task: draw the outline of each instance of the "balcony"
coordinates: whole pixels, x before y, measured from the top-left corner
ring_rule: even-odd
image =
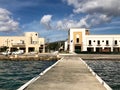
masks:
[[[82,46],[82,44],[75,44],[75,46]]]
[[[101,46],[99,43],[97,46]]]
[[[11,43],[12,47],[25,47],[25,43],[12,43],[12,45]]]
[[[118,44],[114,44],[114,46],[118,46]]]
[[[111,46],[108,44],[106,44],[106,46]]]
[[[92,44],[87,45],[90,46],[92,46]]]

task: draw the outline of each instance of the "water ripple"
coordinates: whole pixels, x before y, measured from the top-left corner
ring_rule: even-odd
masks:
[[[85,60],[90,67],[105,81],[113,90],[120,90],[120,61],[116,61],[106,60]]]
[[[54,63],[56,62],[54,61],[0,61],[0,90],[15,90],[28,81],[37,75],[49,66],[53,64]]]

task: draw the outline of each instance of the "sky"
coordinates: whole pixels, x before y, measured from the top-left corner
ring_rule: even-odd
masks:
[[[51,42],[62,40],[66,40],[69,28],[75,27],[78,28],[86,28],[90,30],[91,34],[120,34],[120,0],[0,0],[0,35],[7,36],[5,35],[16,36],[20,36],[24,34],[24,32],[38,32],[40,36]]]

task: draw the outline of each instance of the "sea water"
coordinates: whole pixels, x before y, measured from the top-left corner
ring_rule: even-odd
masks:
[[[0,61],[0,90],[15,90],[21,86],[34,77],[51,65],[57,61]],[[113,90],[120,90],[120,61],[102,60],[85,60],[90,67],[107,83]]]
[[[5,61],[0,61],[0,90],[15,90],[17,89],[31,79],[36,76],[41,72],[51,65],[56,62],[55,60],[51,61],[7,61],[3,60]]]
[[[110,86],[113,90],[120,90],[120,61],[106,60],[85,60],[87,63],[93,70],[95,72]]]

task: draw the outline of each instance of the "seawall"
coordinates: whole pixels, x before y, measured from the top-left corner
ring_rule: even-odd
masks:
[[[0,60],[17,60],[15,61],[19,60],[23,61],[24,60],[59,60],[60,59],[57,55],[51,54],[23,54],[21,55],[10,55],[6,56],[4,55],[0,55]]]

